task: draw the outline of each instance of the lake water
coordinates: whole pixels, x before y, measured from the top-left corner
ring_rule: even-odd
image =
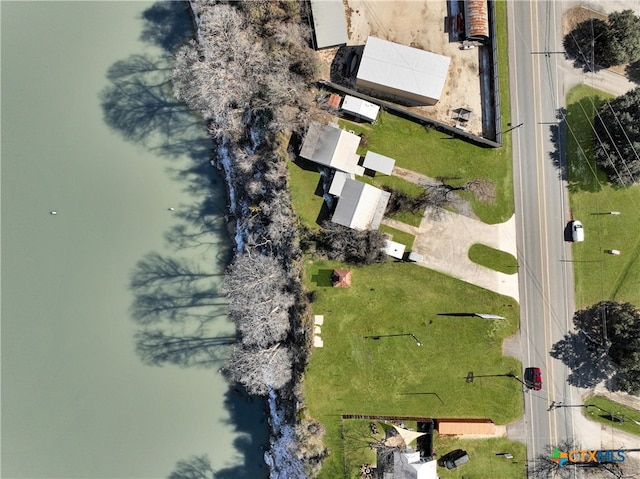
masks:
[[[1,381],[1,478],[167,478],[179,461],[206,454],[220,478],[254,478],[264,476],[261,458],[267,430],[262,404],[230,389],[217,371],[226,349],[221,345],[207,368],[146,365],[136,352],[136,331],[158,332],[173,338],[228,338],[234,332],[215,293],[230,250],[222,216],[225,201],[221,181],[211,184],[214,173],[208,163],[209,145],[196,119],[190,117],[171,99],[166,56],[158,43],[170,44],[187,30],[185,12],[171,12],[183,3],[155,4],[148,2],[1,2],[1,240]],[[182,358],[172,350],[174,363],[201,360],[200,356]]]

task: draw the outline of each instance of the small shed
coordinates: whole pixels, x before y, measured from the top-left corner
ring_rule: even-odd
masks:
[[[315,49],[322,49],[346,44],[348,40],[348,35],[344,5],[341,0],[311,0],[310,3],[313,22]]]
[[[351,114],[357,118],[366,120],[372,122],[376,122],[380,107],[372,103],[350,95],[346,95],[342,103],[341,109],[346,112]]]
[[[329,98],[327,103],[329,107],[338,110],[340,107],[340,103],[341,105],[342,98],[340,95],[336,94],[330,94]]]
[[[332,281],[333,287],[346,288],[351,287],[352,279],[352,271],[344,269],[334,269],[332,277]]]
[[[395,164],[395,159],[370,151],[367,151],[364,159],[363,166],[368,169],[388,175],[391,175]]]
[[[424,261],[424,257],[420,254],[413,251],[410,251],[407,257],[407,261],[412,262],[420,262]]]
[[[406,246],[403,244],[395,242],[390,240],[386,240],[386,245],[385,250],[386,254],[392,257],[400,260],[403,258]]]

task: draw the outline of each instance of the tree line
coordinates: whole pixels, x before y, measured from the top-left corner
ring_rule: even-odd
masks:
[[[175,52],[173,79],[176,97],[202,116],[216,145],[215,162],[225,176],[229,197],[227,220],[233,225],[236,247],[235,257],[226,269],[222,291],[229,301],[228,312],[236,327],[238,337],[222,370],[230,380],[241,384],[251,394],[271,397],[272,417],[284,417],[285,425],[272,426],[271,451],[299,451],[284,461],[271,461],[271,477],[309,477],[326,453],[321,441],[309,439],[322,434],[321,428],[300,428],[295,405],[303,400],[297,383],[306,365],[310,336],[306,320],[310,315],[301,281],[302,267],[296,220],[288,191],[287,163],[292,152],[288,150],[289,136],[303,132],[313,97],[309,82],[314,80],[319,64],[315,53],[309,46],[311,32],[303,20],[305,3],[296,1],[260,1],[223,2],[204,0],[191,3],[198,25],[197,37]]]
[[[628,93],[603,104],[596,113],[593,126],[593,149],[595,162],[607,175],[609,180],[616,186],[632,186],[640,180],[640,89],[636,88]],[[637,81],[640,64],[640,18],[631,10],[611,12],[605,20],[594,18],[582,22],[564,37],[563,44],[567,57],[573,60],[575,66],[582,68],[586,71],[594,71],[615,66],[627,65],[627,73]]]

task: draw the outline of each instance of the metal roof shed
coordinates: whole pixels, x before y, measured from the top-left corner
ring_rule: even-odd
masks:
[[[388,175],[391,175],[395,164],[395,159],[390,158],[386,156],[370,151],[367,151],[363,164],[365,168]]]
[[[369,36],[366,43],[356,78],[357,85],[393,95],[399,96],[422,104],[433,105],[437,103],[442,93],[446,81],[451,60],[449,57]]]
[[[310,0],[314,27],[315,47],[317,49],[327,48],[346,44],[348,39],[345,11],[342,0]]]
[[[405,251],[406,245],[390,240],[386,240],[385,253],[390,256],[397,259],[402,259]]]
[[[352,114],[357,117],[373,122],[377,119],[380,107],[374,104],[356,97],[346,95],[343,101],[341,108],[342,110]]]

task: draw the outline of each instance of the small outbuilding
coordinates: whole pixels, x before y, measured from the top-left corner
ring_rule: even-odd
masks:
[[[376,121],[380,108],[379,106],[364,100],[347,94],[342,102],[341,109],[355,117],[357,119],[362,119],[373,123]]]
[[[332,276],[332,283],[333,287],[343,288],[347,288],[351,287],[352,281],[352,271],[345,269],[334,269]]]
[[[394,258],[399,259],[403,259],[406,247],[405,245],[391,240],[386,240],[386,245],[385,250],[386,254]]]
[[[313,22],[315,49],[321,49],[343,45],[347,44],[348,34],[346,22],[346,16],[342,0],[310,0],[311,11]]]
[[[395,164],[395,160],[391,158],[371,151],[367,151],[362,166],[368,169],[388,175],[391,175]]]

